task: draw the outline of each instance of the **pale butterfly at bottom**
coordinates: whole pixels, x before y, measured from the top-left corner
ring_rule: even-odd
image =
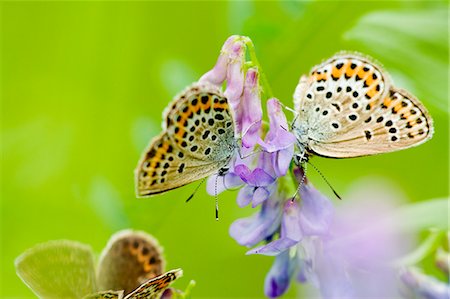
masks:
[[[162,255],[162,250],[155,239],[143,232],[128,230],[124,230],[112,236],[107,246],[103,251],[96,271],[95,272],[94,254],[89,246],[74,241],[62,240],[52,241],[38,245],[28,250],[16,259],[16,271],[18,275],[40,298],[49,299],[61,298],[72,299],[116,298],[121,299],[158,299],[174,280],[182,276],[182,269],[176,269],[163,273],[165,261]]]

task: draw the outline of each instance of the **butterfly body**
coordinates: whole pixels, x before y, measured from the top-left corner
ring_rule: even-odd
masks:
[[[431,138],[433,131],[433,127],[431,118],[424,106],[412,95],[406,91],[393,86],[386,72],[376,62],[359,54],[340,53],[320,65],[313,68],[310,74],[301,78],[294,95],[297,117],[291,128],[297,138],[298,151],[304,156],[317,155],[335,158],[344,158],[370,155],[398,150],[418,145]]]
[[[168,191],[219,172],[227,166],[237,150],[237,143],[234,130],[234,122],[232,112],[225,97],[218,87],[205,83],[197,83],[187,89],[176,97],[174,101],[169,105],[164,114],[163,132],[151,141],[149,147],[145,150],[136,170],[137,196],[149,196]]]

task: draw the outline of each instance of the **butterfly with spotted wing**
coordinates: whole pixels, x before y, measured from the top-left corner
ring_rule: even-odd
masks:
[[[433,123],[431,117],[425,108],[416,97],[404,90],[393,86],[388,74],[372,59],[357,53],[339,53],[323,63],[314,67],[308,76],[302,76],[294,94],[295,109],[298,114],[293,124],[292,129],[298,140],[297,144],[299,151],[297,155],[297,162],[305,161],[310,156],[314,154],[321,156],[335,158],[345,158],[363,156],[394,151],[419,145],[430,139],[433,134]]]
[[[142,156],[135,171],[136,181],[136,192],[139,197],[145,197],[165,192],[217,173],[223,173],[238,148],[235,132],[234,120],[231,109],[226,98],[217,86],[205,82],[194,84],[177,96],[164,113],[163,132],[152,140]]]

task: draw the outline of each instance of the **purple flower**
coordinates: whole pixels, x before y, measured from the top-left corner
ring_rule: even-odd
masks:
[[[251,250],[246,253],[248,254],[278,255],[279,255],[298,243],[302,239],[303,235],[300,225],[300,209],[298,203],[295,201],[287,200],[284,206],[282,219],[281,226],[280,238],[264,246],[259,247]]]
[[[237,198],[237,202],[240,207],[243,207],[252,202],[252,207],[255,207],[269,198],[269,197],[276,188],[276,178],[271,164],[270,163],[270,154],[263,152],[260,155],[257,167],[253,171],[246,165],[242,164],[235,166],[235,172],[246,184],[240,191]]]
[[[262,119],[262,113],[259,82],[259,74],[257,68],[249,68],[246,74],[242,100],[239,105],[237,119],[237,125],[238,129],[241,133],[242,138],[243,154],[246,154],[251,151],[259,139],[260,130]]]
[[[265,284],[264,291],[266,296],[270,298],[275,298],[280,296],[285,293],[289,286],[291,278],[293,274],[294,270],[292,259],[289,254],[289,251],[285,251],[277,256],[273,265],[265,279]]]
[[[263,150],[272,154],[271,158],[274,170],[277,177],[284,176],[288,170],[294,151],[294,146],[296,139],[294,135],[288,131],[289,127],[280,103],[277,99],[273,98],[267,102],[267,110],[270,120],[270,128],[264,140],[259,142]]]
[[[385,225],[380,219],[384,219],[393,208],[392,204],[393,200],[385,201],[386,197],[375,190],[371,191],[369,186],[365,186],[363,190],[369,194],[379,194],[371,201],[370,195],[365,198],[358,198],[353,203],[351,198],[347,198],[346,202],[347,206],[337,210],[332,222],[325,223],[329,230],[318,229],[312,221],[303,222],[310,224],[309,229],[320,235],[307,243],[305,239],[299,243],[298,248],[300,259],[300,266],[306,268],[300,271],[299,280],[303,282],[308,281],[316,285],[324,298],[387,298],[398,297],[396,271],[391,265],[393,260],[400,257],[405,251],[405,247],[409,242],[409,238],[399,233],[397,228],[398,224],[392,221],[389,225]],[[310,216],[310,220],[315,218]]]
[[[244,87],[244,73],[243,69],[245,61],[245,56],[246,48],[245,44],[242,40],[238,39],[231,46],[231,50],[229,53],[229,61],[226,78],[227,84],[224,94],[232,108],[235,112],[237,110],[240,102]]]
[[[230,62],[231,57],[231,53],[235,47],[234,45],[238,42],[241,37],[237,35],[233,35],[228,38],[222,47],[221,52],[215,65],[213,68],[202,76],[199,81],[204,82],[205,81],[218,86],[222,85],[226,78],[228,73],[228,66]]]
[[[281,221],[282,211],[282,202],[277,199],[278,194],[273,194],[270,198],[262,203],[261,208],[258,212],[250,217],[236,220],[230,227],[229,232],[232,238],[233,238],[241,245],[250,247],[255,245],[264,240],[271,238],[278,229]]]
[[[221,86],[226,79],[226,88],[224,93],[228,100],[235,122],[235,132],[236,136],[240,136],[242,141],[242,147],[238,150],[241,157],[251,152],[259,139],[260,130],[262,119],[262,112],[260,96],[259,75],[256,67],[249,68],[244,77],[244,68],[246,48],[244,37],[234,35],[227,39],[222,49],[216,64],[213,69],[202,76],[199,81],[206,81],[216,85]],[[230,163],[228,173],[220,176],[214,175],[208,179],[207,188],[208,193],[214,195],[231,188],[240,186],[244,183],[236,172],[236,166],[239,166],[238,171],[243,174],[245,167],[249,167],[252,163],[254,157],[243,158],[235,157]],[[261,189],[257,192],[267,198],[268,194],[263,194],[265,190]],[[251,181],[251,178],[244,176],[247,180]],[[258,195],[257,198],[264,198]]]
[[[325,236],[329,234],[330,226],[333,219],[333,207],[329,199],[324,196],[311,185],[306,180],[300,191],[301,201],[298,203],[289,199],[286,201],[283,212],[283,219],[280,234],[280,238],[266,245],[249,251],[248,254],[253,254],[276,255],[299,243],[305,235],[306,237],[319,236]]]
[[[245,42],[243,41],[241,36],[233,35],[227,39],[222,48],[221,52],[214,68],[203,75],[199,81],[202,82],[207,81],[220,87],[225,80],[227,81],[227,86],[224,93],[233,109],[236,109],[239,104],[240,99],[243,92],[244,84],[244,75],[243,68],[245,61],[245,55],[246,49]]]
[[[247,148],[256,144],[255,132],[259,129],[262,113],[260,106],[259,89],[258,73],[256,68],[250,68],[245,77],[244,70],[246,47],[243,36],[233,35],[227,39],[222,48],[216,64],[213,69],[204,74],[199,80],[199,82],[208,82],[221,87],[226,80],[226,86],[224,94],[227,99],[233,113],[236,125],[235,130],[237,135],[241,135],[241,132],[250,130],[249,136],[245,138],[245,143]],[[246,123],[250,120],[250,124]]]
[[[385,225],[380,221],[392,207],[384,202],[382,197],[376,197],[376,200],[365,200],[360,198],[348,208],[340,208],[336,214],[330,201],[306,180],[300,191],[301,200],[299,202],[288,199],[283,201],[282,219],[278,226],[279,238],[263,246],[250,250],[248,254],[276,255],[276,261],[266,278],[265,291],[267,296],[280,296],[289,286],[288,279],[296,274],[298,281],[302,283],[310,283],[317,287],[324,298],[359,298],[366,297],[377,298],[398,297],[396,271],[390,264],[393,260],[405,252],[405,244],[409,243],[405,236],[400,236],[395,223],[391,221],[389,225]],[[296,173],[300,178],[303,173]],[[281,276],[276,279],[275,275]]]
[[[226,174],[222,175],[216,174],[209,177],[207,181],[207,193],[211,195],[216,195],[226,190],[229,190],[238,187],[242,186],[244,183],[239,176],[235,171],[235,167],[238,165],[244,165],[251,164],[251,157],[244,159],[240,159],[239,155],[235,155],[229,165],[229,170]]]

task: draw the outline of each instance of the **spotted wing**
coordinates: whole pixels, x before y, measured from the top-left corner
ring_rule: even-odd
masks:
[[[172,282],[181,277],[183,273],[181,269],[176,269],[167,272],[144,283],[138,288],[134,291],[126,296],[125,299],[159,299],[165,290],[169,287]]]
[[[141,159],[136,170],[137,196],[148,196],[164,192],[190,183],[216,173],[221,168],[227,165],[235,151],[234,121],[227,100],[218,88],[212,85],[203,83],[193,85],[178,96],[165,112],[164,132],[153,140]]]
[[[85,296],[83,299],[122,299],[123,297],[123,293],[125,293],[121,290],[122,291],[105,291],[99,292]]]
[[[433,130],[432,121],[430,116],[424,107],[414,96],[403,90],[393,87],[385,71],[370,59],[357,54],[339,54],[324,63],[314,68],[308,77],[302,77],[294,95],[296,102],[296,109],[299,113],[295,127],[300,128],[298,131],[306,135],[307,148],[317,154],[324,156],[339,158],[363,156],[398,150],[421,144],[431,138]]]
[[[146,233],[141,231],[123,230],[112,236],[101,255],[98,267],[97,276],[97,282],[100,290],[124,290],[124,294],[128,294],[134,290],[147,280],[155,277],[164,272],[165,262],[162,254],[162,250],[155,239]]]

